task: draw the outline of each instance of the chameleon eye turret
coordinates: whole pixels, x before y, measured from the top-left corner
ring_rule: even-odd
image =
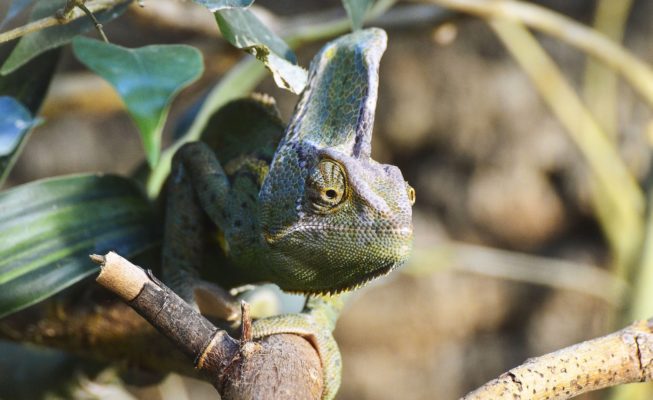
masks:
[[[334,208],[343,202],[346,198],[347,184],[345,173],[342,166],[333,160],[325,159],[318,163],[316,167],[309,175],[306,187],[306,196],[310,208],[317,213],[323,213],[332,212]]]

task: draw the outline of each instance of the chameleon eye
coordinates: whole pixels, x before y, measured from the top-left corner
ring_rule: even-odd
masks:
[[[325,212],[340,204],[344,200],[347,188],[346,177],[343,167],[338,163],[329,159],[323,159],[315,168],[310,175],[307,183],[307,194],[313,209],[318,212]]]
[[[338,192],[334,189],[328,189],[325,191],[325,195],[330,199],[334,199],[338,196]]]

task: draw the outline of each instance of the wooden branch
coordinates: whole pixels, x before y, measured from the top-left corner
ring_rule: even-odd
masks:
[[[240,343],[200,321],[201,329],[193,328],[194,333],[206,329],[215,335],[211,341],[206,340],[208,349],[197,350],[201,357],[190,354],[195,363],[191,363],[187,357],[134,312],[129,306],[119,302],[112,303],[95,298],[47,307],[34,307],[0,321],[0,337],[17,341],[64,349],[77,354],[163,372],[172,371],[197,375],[202,371],[226,399],[259,398],[319,398],[322,388],[322,371],[317,353],[306,340],[296,335],[275,335],[253,343],[246,332]],[[653,319],[637,322],[618,332],[529,360],[465,396],[462,400],[543,399],[567,399],[588,391],[621,384],[653,380]],[[151,293],[165,293],[159,283],[141,270],[118,274],[123,278],[134,274],[128,279],[111,279],[120,287],[121,297],[134,298],[131,305],[137,307],[135,297],[143,296],[144,292],[134,281],[156,286]],[[154,312],[156,323],[184,331],[185,313],[181,321],[166,321],[169,309],[180,309],[159,300],[148,303],[162,306],[160,313]],[[188,355],[193,346],[182,344]],[[188,337],[181,333],[171,332],[177,338]],[[196,344],[203,342],[196,337],[189,341]],[[136,268],[124,260],[129,268]],[[243,325],[247,331],[248,319]],[[243,313],[247,319],[246,308]]]
[[[320,399],[323,388],[322,370],[318,354],[308,341],[296,335],[273,335],[258,342],[250,341],[248,309],[244,306],[243,315],[244,339],[239,341],[232,338],[224,331],[218,329],[173,292],[151,275],[112,252],[104,256],[92,256],[93,260],[102,264],[102,270],[97,279],[98,283],[117,294],[157,329],[169,339],[188,357],[193,360],[195,368],[203,372],[220,393],[223,399],[267,398],[284,399],[302,398],[307,399]]]
[[[583,393],[607,387],[636,382],[653,381],[653,318],[647,321],[639,321],[617,332],[595,339],[571,346],[543,356],[530,359],[463,397],[462,400],[511,400],[515,399],[530,400],[548,399],[553,400],[569,399]]]

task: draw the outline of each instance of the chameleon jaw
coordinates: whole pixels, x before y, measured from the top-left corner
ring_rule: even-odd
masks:
[[[310,289],[286,289],[282,287],[281,288],[285,293],[304,295],[311,295],[330,296],[352,291],[359,289],[366,285],[373,280],[387,275],[395,269],[402,265],[404,261],[392,262],[387,266],[380,268],[374,270],[362,275],[355,283],[348,285],[337,286],[333,288],[321,290],[321,289],[314,290]]]
[[[357,227],[330,226],[327,230],[323,225],[297,225],[266,239],[268,245],[275,247],[278,254],[284,254],[278,261],[279,268],[270,279],[286,292],[302,294],[330,295],[357,289],[374,279],[388,274],[407,260],[412,246],[412,226],[379,229],[371,227]],[[314,231],[335,233],[339,235],[328,235],[320,237],[313,236],[309,234]],[[362,236],[373,235],[370,239],[372,246],[366,243]],[[297,241],[301,241],[305,244],[298,248]],[[322,251],[333,247],[337,251]],[[340,242],[349,244],[339,248]],[[341,239],[333,243],[334,237]],[[360,240],[360,245],[353,244]]]

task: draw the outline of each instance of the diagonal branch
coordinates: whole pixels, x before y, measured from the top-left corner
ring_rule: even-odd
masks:
[[[646,321],[638,321],[619,331],[602,337],[578,344],[535,358],[530,359],[463,397],[462,400],[505,400],[518,398],[523,400],[556,399],[561,400],[571,398],[583,393],[608,387],[629,383],[649,381],[653,380],[653,318]]]

